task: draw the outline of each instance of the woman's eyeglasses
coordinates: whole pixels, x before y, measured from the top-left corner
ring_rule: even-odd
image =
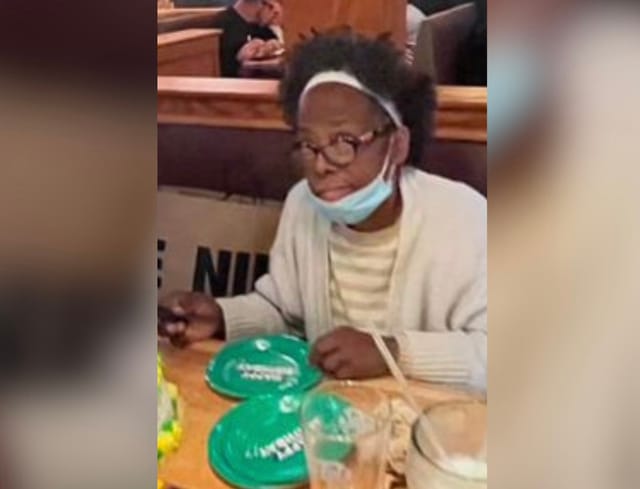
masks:
[[[351,164],[357,157],[361,147],[371,144],[377,139],[390,133],[395,129],[395,125],[390,122],[381,128],[370,131],[358,137],[349,135],[341,134],[337,135],[327,144],[323,146],[318,146],[306,141],[298,141],[294,144],[292,153],[295,159],[304,164],[314,164],[320,152],[326,160],[332,164],[339,167],[345,167]]]

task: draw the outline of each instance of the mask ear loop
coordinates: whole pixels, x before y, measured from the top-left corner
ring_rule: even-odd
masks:
[[[395,132],[389,137],[389,144],[385,158],[385,162],[383,166],[382,173],[382,179],[387,182],[393,183],[397,172],[397,165],[391,165],[391,154],[395,138]]]

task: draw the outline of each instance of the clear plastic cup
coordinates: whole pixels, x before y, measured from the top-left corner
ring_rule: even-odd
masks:
[[[335,382],[326,383],[306,395],[301,408],[301,420],[305,443],[305,448],[309,472],[311,489],[383,489],[384,477],[391,422],[391,409],[388,397],[378,389],[355,382]]]

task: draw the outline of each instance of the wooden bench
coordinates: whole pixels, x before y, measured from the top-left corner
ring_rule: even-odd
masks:
[[[190,15],[197,16],[214,16],[226,9],[219,7],[195,7],[191,8],[177,8],[157,9],[157,18],[159,19],[176,18],[180,16]]]
[[[213,77],[220,76],[219,46],[221,31],[214,29],[188,29],[181,31],[164,33],[157,36],[157,71],[159,76],[190,76]]]
[[[175,77],[158,77],[158,121],[165,123],[197,124],[241,128],[262,128],[290,130],[284,121],[277,94],[278,81],[269,80],[185,78]],[[436,138],[446,140],[486,143],[487,137],[486,127],[487,93],[486,87],[468,87],[442,86],[438,89],[438,101]]]
[[[213,28],[215,18],[225,9],[221,8],[208,8],[204,9],[194,8],[175,8],[171,9],[159,9],[157,12],[157,34],[195,28]]]
[[[427,17],[423,22],[420,28],[415,53],[415,67],[419,70],[429,74],[438,83],[448,83],[453,84],[457,83],[457,76],[460,50],[473,29],[476,17],[476,5],[470,2]]]
[[[293,137],[291,130],[284,121],[277,94],[278,82],[273,80],[215,79],[174,77],[158,77],[158,184],[200,188],[216,191],[272,199],[283,199],[289,189],[300,176],[290,163],[289,152]],[[464,181],[486,195],[486,127],[487,89],[479,87],[438,87],[437,125],[434,139],[427,147],[422,169],[456,180]]]

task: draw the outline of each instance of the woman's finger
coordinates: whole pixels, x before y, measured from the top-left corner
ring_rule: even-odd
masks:
[[[338,349],[340,346],[340,342],[334,330],[324,336],[320,337],[315,343],[313,347],[313,352],[320,358],[322,358]]]
[[[321,357],[314,348],[312,350],[309,355],[309,362],[310,364],[319,368],[321,367]]]
[[[321,366],[322,370],[328,373],[333,374],[348,363],[348,361],[339,350],[326,356],[322,359]]]
[[[355,379],[355,373],[351,361],[339,367],[333,375],[335,379],[342,380]]]

